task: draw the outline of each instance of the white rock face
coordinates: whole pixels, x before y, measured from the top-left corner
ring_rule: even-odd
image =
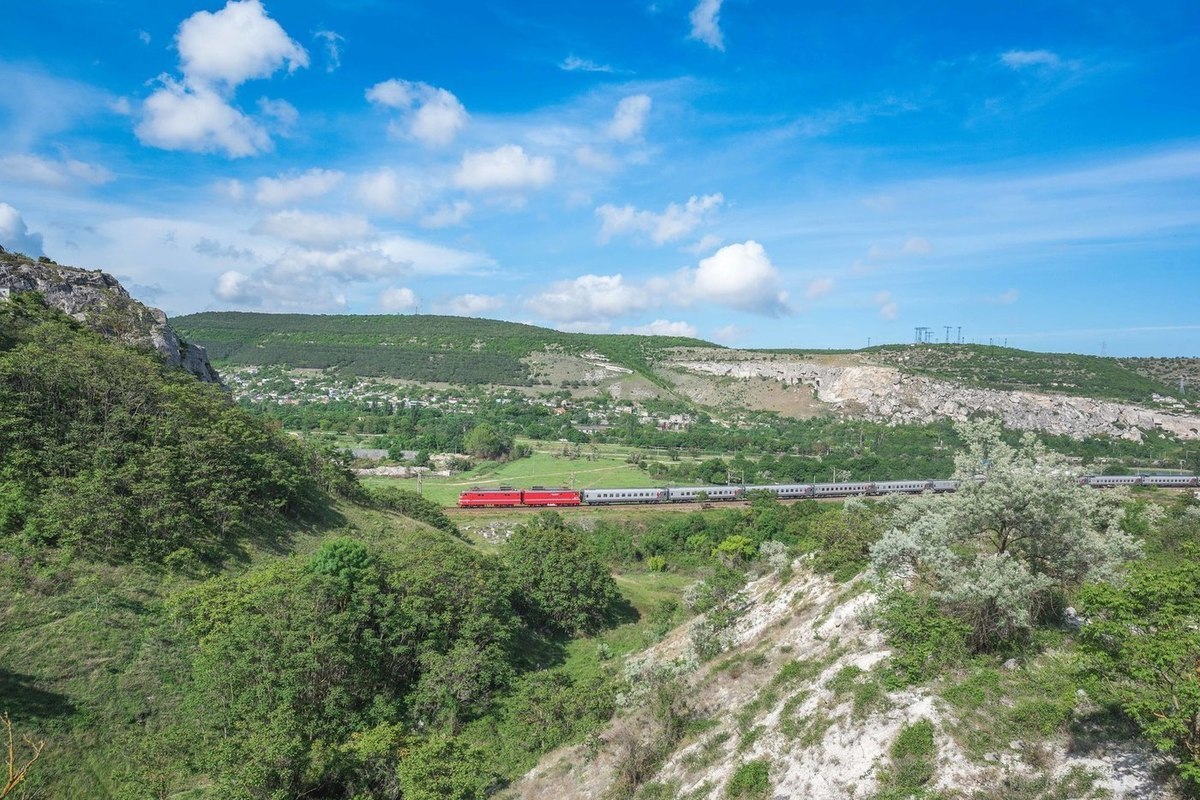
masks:
[[[0,299],[17,293],[38,291],[49,304],[104,335],[135,346],[156,350],[169,365],[183,368],[205,382],[220,383],[220,377],[209,363],[205,348],[181,341],[161,310],[149,307],[132,298],[114,277],[101,271],[90,271],[51,263],[35,262],[5,253],[0,253]]]
[[[1184,440],[1200,439],[1200,416],[1162,412],[1130,404],[1068,396],[1022,391],[1006,391],[967,387],[921,376],[906,375],[893,368],[873,366],[836,367],[810,362],[750,358],[733,360],[691,360],[675,362],[673,366],[698,373],[747,379],[768,377],[788,385],[804,384],[814,388],[819,399],[851,415],[891,424],[930,422],[937,419],[964,420],[974,414],[998,415],[1009,428],[1041,431],[1080,439],[1100,435],[1139,441],[1148,433],[1161,430]]]

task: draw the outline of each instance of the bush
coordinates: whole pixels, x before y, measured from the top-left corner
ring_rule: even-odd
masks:
[[[727,783],[725,790],[725,797],[732,799],[755,800],[767,797],[770,790],[769,775],[769,762],[762,759],[757,759],[742,763],[734,772]]]
[[[367,493],[368,500],[375,505],[393,511],[411,519],[424,523],[455,536],[462,534],[438,504],[414,492],[392,487],[370,488]]]
[[[892,677],[892,688],[924,682],[944,673],[947,668],[960,664],[967,657],[970,628],[966,623],[942,612],[936,602],[897,590],[884,597],[880,602],[879,626],[894,649],[891,659]]]

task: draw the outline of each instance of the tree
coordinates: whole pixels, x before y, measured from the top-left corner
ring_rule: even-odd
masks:
[[[466,436],[463,441],[464,450],[469,454],[478,458],[493,459],[499,458],[511,449],[512,441],[504,438],[489,423],[479,423]]]
[[[909,497],[899,501],[894,525],[871,550],[873,571],[885,589],[906,586],[931,595],[947,612],[971,625],[971,645],[985,651],[1027,634],[1041,615],[1067,592],[1089,581],[1110,579],[1123,563],[1139,554],[1139,545],[1121,528],[1123,496],[1082,487],[1064,458],[1048,451],[1029,433],[1015,449],[1002,441],[999,422],[988,421],[961,424],[958,429],[967,449],[956,458],[956,476],[962,483],[954,495]]]
[[[1144,564],[1135,565],[1123,586],[1100,584],[1088,586],[1080,593],[1079,605],[1087,621],[1080,633],[1085,668],[1094,680],[1093,689],[1100,698],[1117,704],[1141,729],[1144,735],[1161,751],[1172,752],[1178,759],[1180,776],[1200,790],[1200,586],[1200,551],[1193,546],[1190,553],[1160,569]]]
[[[559,515],[553,512],[541,512],[532,523],[517,528],[505,549],[504,558],[517,585],[520,598],[539,626],[568,633],[597,631],[602,625],[612,606],[620,596],[612,576],[579,534],[565,525]]]

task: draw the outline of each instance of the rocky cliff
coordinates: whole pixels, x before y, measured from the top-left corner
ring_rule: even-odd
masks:
[[[692,372],[746,380],[768,378],[789,385],[810,385],[819,399],[847,415],[890,423],[918,423],[941,419],[963,420],[974,414],[999,415],[1008,427],[1023,430],[1036,430],[1080,439],[1100,435],[1140,441],[1148,434],[1161,431],[1185,440],[1200,439],[1200,416],[1167,412],[1130,404],[1079,397],[1023,391],[1007,391],[969,387],[920,376],[907,375],[894,368],[875,366],[835,366],[797,359],[769,358],[749,353],[740,354],[723,353],[720,359],[683,359],[671,365]]]
[[[168,364],[183,368],[205,382],[220,383],[220,377],[210,364],[204,348],[184,342],[171,327],[164,312],[133,299],[113,276],[103,272],[80,269],[0,251],[0,296],[31,291],[40,293],[50,305],[106,336],[134,346],[156,350]]]

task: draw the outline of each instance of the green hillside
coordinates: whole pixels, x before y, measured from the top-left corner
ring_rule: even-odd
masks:
[[[905,372],[927,376],[971,386],[1008,390],[1042,391],[1130,402],[1149,403],[1154,394],[1175,396],[1178,389],[1141,371],[1136,371],[1117,359],[1068,353],[1043,353],[996,346],[939,344],[935,345],[886,345],[862,351],[873,361],[893,366]]]
[[[529,385],[534,382],[521,358],[554,345],[569,353],[597,352],[617,363],[653,378],[649,365],[657,352],[670,347],[718,347],[710,342],[681,337],[575,334],[504,321],[431,315],[322,315],[206,312],[174,318],[173,326],[190,341],[205,347],[213,361],[233,365],[263,365],[286,364],[295,368],[334,369],[347,374],[469,384]]]

